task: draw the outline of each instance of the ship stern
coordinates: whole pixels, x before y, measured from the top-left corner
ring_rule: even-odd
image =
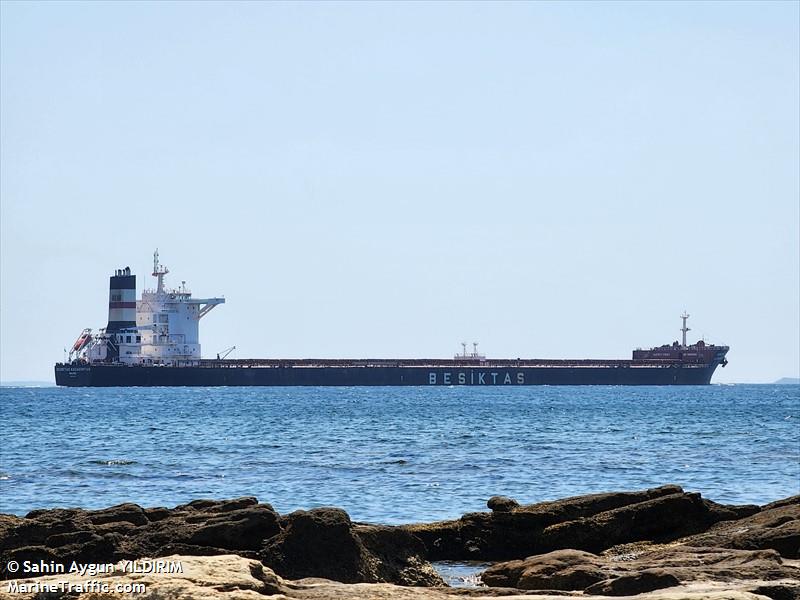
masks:
[[[84,364],[69,364],[57,363],[54,368],[55,370],[55,381],[57,386],[78,387],[84,387],[91,386],[91,366]]]

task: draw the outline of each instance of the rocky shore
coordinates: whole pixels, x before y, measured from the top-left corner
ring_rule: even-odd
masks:
[[[280,515],[271,506],[250,497],[224,501],[200,500],[168,509],[125,504],[101,510],[59,509],[34,511],[23,517],[0,514],[0,598],[120,598],[120,593],[103,595],[93,589],[41,592],[43,583],[70,581],[138,582],[147,584],[146,598],[407,598],[490,597],[561,598],[565,597],[716,598],[800,598],[800,495],[763,506],[732,506],[717,504],[673,485],[648,490],[589,495],[524,506],[504,496],[488,500],[489,512],[471,513],[453,521],[395,526],[354,523],[342,509],[323,508]],[[492,565],[481,574],[484,587],[449,589],[430,562],[480,560]],[[129,560],[165,558],[183,564],[183,573],[131,573],[118,566]],[[118,564],[117,568],[94,574],[69,573],[71,565]],[[47,565],[49,569],[25,570],[24,565]],[[64,573],[53,574],[52,565],[63,565]]]

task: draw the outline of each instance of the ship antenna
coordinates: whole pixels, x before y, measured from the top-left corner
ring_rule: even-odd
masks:
[[[685,310],[681,316],[682,322],[683,320],[683,325],[681,329],[682,333],[682,345],[684,348],[687,347],[687,332],[691,330],[691,329],[687,327],[687,320],[690,316]]]

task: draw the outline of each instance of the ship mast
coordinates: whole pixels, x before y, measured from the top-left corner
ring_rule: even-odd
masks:
[[[163,280],[164,276],[169,272],[165,266],[159,265],[159,255],[157,248],[154,253],[154,267],[152,275],[158,279],[157,288],[157,293],[160,294],[164,293]]]
[[[691,329],[687,327],[687,320],[690,316],[685,310],[681,316],[683,323],[681,330],[682,332],[682,345],[685,349],[687,346],[687,332],[691,330]]]

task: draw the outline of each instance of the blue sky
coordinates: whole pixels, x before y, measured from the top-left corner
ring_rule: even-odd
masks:
[[[176,286],[184,279],[197,296],[226,295],[227,303],[202,321],[201,338],[206,356],[236,344],[235,357],[449,356],[474,339],[492,357],[628,357],[632,348],[678,340],[681,310],[689,310],[693,336],[731,345],[730,364],[715,381],[761,381],[800,375],[800,162],[798,2],[620,3],[132,3],[2,2],[0,42],[0,376],[3,380],[52,379],[52,365],[83,328],[105,325],[108,275],[129,264],[149,288],[153,249],[157,246]]]

